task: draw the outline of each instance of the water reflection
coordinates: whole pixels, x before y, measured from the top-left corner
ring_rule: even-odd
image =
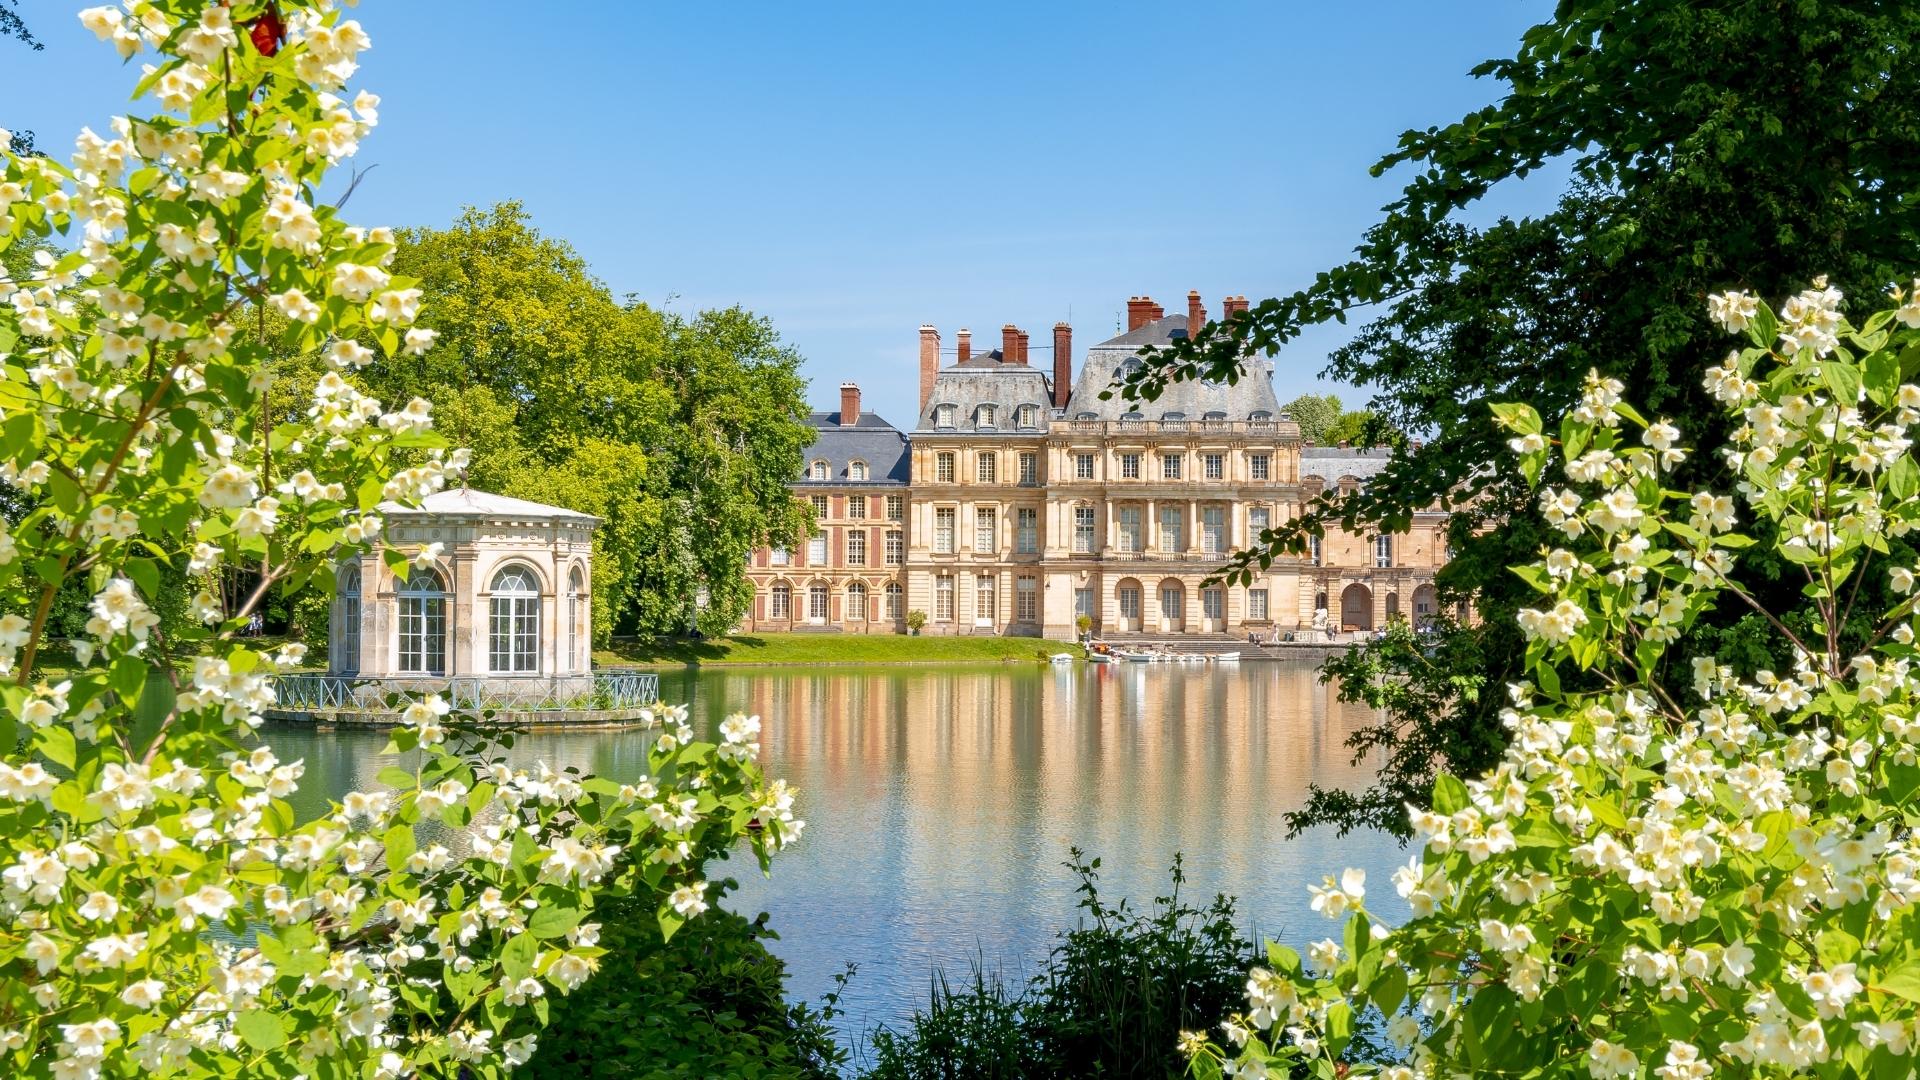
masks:
[[[1236,894],[1247,925],[1300,944],[1337,931],[1307,909],[1306,885],[1345,865],[1367,868],[1370,904],[1390,918],[1402,912],[1387,876],[1406,855],[1388,837],[1318,832],[1287,842],[1281,814],[1301,804],[1309,783],[1359,785],[1371,767],[1350,765],[1343,739],[1369,715],[1339,703],[1306,663],[1245,663],[1235,667],[1115,666],[731,670],[664,676],[663,697],[690,701],[703,731],[734,710],[763,716],[762,763],[800,788],[799,812],[810,822],[803,844],[777,859],[770,881],[743,860],[728,868],[744,879],[731,904],[742,911],[767,910],[784,939],[774,947],[790,963],[795,996],[817,997],[849,960],[861,966],[845,1000],[848,1031],[900,1017],[923,1000],[933,966],[963,973],[976,959],[1010,974],[1029,972],[1073,914],[1072,878],[1061,864],[1075,845],[1101,858],[1104,890],[1142,903],[1164,890],[1173,854],[1185,852],[1191,895]],[[311,795],[368,785],[383,765],[378,735],[282,731],[273,735],[284,756],[305,755]],[[528,735],[512,754],[626,778],[644,769],[643,739],[630,732]]]

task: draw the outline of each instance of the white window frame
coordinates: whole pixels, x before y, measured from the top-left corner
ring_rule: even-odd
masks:
[[[1390,568],[1394,566],[1394,547],[1392,534],[1377,534],[1374,539],[1374,568]]]
[[[488,670],[497,674],[534,674],[540,669],[540,598],[538,578],[531,568],[514,562],[500,569],[494,575],[489,588]]]
[[[949,574],[936,576],[934,586],[934,622],[952,623],[955,618],[955,594],[954,577]]]
[[[1031,576],[1021,576],[1016,579],[1015,603],[1015,621],[1023,623],[1034,623],[1038,621],[1038,579]]]
[[[976,482],[983,484],[994,484],[998,483],[997,477],[998,453],[993,451],[982,451],[976,453]]]
[[[792,608],[791,586],[784,582],[776,582],[770,587],[769,620],[790,620]]]
[[[404,674],[443,676],[447,674],[447,620],[448,596],[445,581],[437,571],[416,569],[398,589],[397,608],[397,670]]]
[[[342,674],[356,674],[360,666],[362,607],[362,578],[358,567],[349,563],[340,571],[338,588],[340,625],[335,652],[335,670]]]
[[[903,565],[904,560],[904,553],[905,543],[903,530],[889,530],[884,536],[884,565],[893,566]]]
[[[974,552],[994,552],[998,550],[997,530],[998,520],[997,509],[993,507],[976,507],[976,516],[973,548]]]
[[[1095,508],[1091,506],[1077,506],[1073,508],[1074,518],[1074,544],[1073,551],[1078,554],[1089,554],[1095,550],[1096,532]]]
[[[863,622],[867,620],[867,612],[868,594],[866,585],[861,582],[851,582],[846,586],[845,599],[845,615],[848,621],[858,621]]]
[[[955,478],[956,460],[956,454],[952,451],[938,451],[935,455],[935,481],[939,483],[953,483]]]
[[[1249,475],[1252,480],[1269,480],[1271,476],[1271,456],[1267,454],[1254,454],[1249,456]]]
[[[1248,610],[1247,619],[1254,621],[1268,621],[1269,596],[1267,588],[1256,588],[1248,591]]]
[[[851,566],[863,567],[867,565],[867,532],[863,529],[849,530],[847,536],[846,565]]]
[[[1016,509],[1016,532],[1015,553],[1020,554],[1037,554],[1039,550],[1039,530],[1038,526],[1039,514],[1037,508],[1021,507]]]
[[[941,554],[952,554],[956,551],[957,509],[953,507],[936,507],[934,511],[933,552]]]
[[[1077,453],[1075,457],[1076,480],[1091,480],[1095,478],[1095,455],[1088,453]]]

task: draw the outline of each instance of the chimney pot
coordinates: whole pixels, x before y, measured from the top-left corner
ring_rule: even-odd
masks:
[[[930,324],[924,324],[919,328],[920,344],[919,366],[920,370],[920,413],[924,419],[929,406],[939,366],[939,331]]]
[[[855,427],[861,416],[861,392],[857,384],[849,382],[841,385],[840,389],[841,403],[839,423],[841,427]]]
[[[1188,297],[1188,334],[1190,338],[1197,334],[1207,321],[1207,313],[1198,290],[1190,290]]]
[[[1029,334],[1025,331],[1019,331],[1017,342],[1018,353],[1015,362],[1023,366],[1029,364]]]
[[[1248,310],[1248,301],[1244,295],[1233,295],[1223,298],[1221,322],[1229,321],[1235,316]]]
[[[1002,336],[1001,359],[1003,363],[1017,363],[1019,355],[1019,329],[1013,324],[1009,323],[1002,326]]]
[[[969,329],[961,328],[956,332],[957,350],[957,363],[965,363],[971,358],[971,334]]]
[[[1131,332],[1140,328],[1158,317],[1155,313],[1156,306],[1150,297],[1136,296],[1129,299],[1128,310],[1127,331]]]
[[[1056,408],[1065,408],[1072,386],[1072,329],[1066,322],[1057,322],[1053,329],[1053,403]]]

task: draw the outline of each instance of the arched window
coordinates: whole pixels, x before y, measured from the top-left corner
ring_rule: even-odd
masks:
[[[446,617],[447,597],[444,579],[433,569],[415,569],[400,586],[398,596],[398,668],[401,673],[439,676],[446,674]]]
[[[849,464],[849,479],[853,481],[868,481],[868,465],[863,461],[856,460]]]
[[[846,616],[849,621],[865,621],[867,617],[868,590],[864,583],[854,582],[846,587]]]
[[[890,620],[900,621],[905,618],[904,599],[904,590],[898,582],[890,582],[885,587],[884,593],[885,599],[885,617]]]
[[[337,587],[339,619],[339,631],[336,637],[334,671],[343,674],[355,674],[359,671],[360,656],[362,605],[361,576],[357,567],[350,564],[341,569]]]
[[[525,566],[513,565],[502,569],[494,578],[490,589],[489,666],[491,671],[501,673],[534,672],[538,670],[539,602],[538,588],[532,571]]]
[[[568,656],[575,670],[584,670],[589,666],[581,648],[581,641],[589,636],[586,625],[587,607],[584,584],[580,570],[576,567],[570,572],[568,587]]]
[[[810,465],[808,479],[812,481],[826,481],[830,479],[830,465],[825,459],[813,461]]]

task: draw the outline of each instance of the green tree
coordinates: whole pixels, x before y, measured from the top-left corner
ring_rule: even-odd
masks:
[[[435,401],[437,426],[450,441],[475,450],[469,481],[478,487],[592,513],[604,519],[595,539],[594,622],[599,640],[616,631],[655,636],[698,628],[715,633],[736,623],[752,597],[744,572],[747,552],[765,543],[794,544],[807,520],[785,486],[798,471],[809,432],[798,355],[782,345],[769,322],[736,307],[684,318],[614,297],[569,244],[539,233],[520,204],[509,202],[486,209],[468,207],[450,227],[402,230],[393,272],[417,279],[426,308],[419,325],[436,331],[435,345],[420,355],[383,356],[358,375],[370,392],[397,405],[417,396]]]
[[[1300,427],[1303,440],[1325,446],[1327,432],[1340,417],[1343,411],[1340,398],[1335,394],[1318,395],[1309,393],[1301,395],[1282,408]]]
[[[1556,432],[1590,366],[1623,380],[1653,408],[1716,443],[1729,427],[1698,383],[1698,363],[1725,350],[1701,313],[1705,295],[1731,286],[1785,296],[1820,274],[1852,296],[1876,296],[1920,268],[1920,207],[1907,180],[1920,153],[1920,9],[1911,4],[1797,0],[1742,3],[1689,0],[1562,0],[1551,20],[1527,30],[1516,53],[1473,70],[1505,87],[1501,99],[1446,126],[1406,132],[1372,172],[1410,171],[1406,186],[1347,262],[1319,274],[1310,285],[1156,354],[1124,390],[1150,399],[1170,381],[1231,374],[1247,351],[1275,352],[1305,329],[1370,304],[1385,310],[1329,361],[1327,376],[1375,388],[1372,408],[1393,428],[1419,434],[1365,490],[1329,501],[1282,532],[1272,548],[1242,553],[1239,570],[1264,565],[1318,526],[1399,530],[1419,508],[1452,508],[1455,561],[1439,576],[1443,602],[1473,596],[1479,625],[1442,630],[1476,638],[1448,654],[1473,659],[1471,669],[1437,670],[1413,657],[1349,656],[1346,670],[1426,668],[1445,707],[1426,715],[1393,714],[1375,736],[1437,750],[1412,750],[1364,797],[1323,792],[1293,824],[1325,820],[1405,829],[1402,801],[1423,801],[1436,765],[1469,775],[1491,763],[1502,696],[1483,689],[1522,677],[1521,650],[1511,620],[1525,588],[1504,569],[1535,553],[1547,535],[1504,436],[1489,420],[1488,402],[1520,399],[1536,405]],[[1554,162],[1571,174],[1559,201],[1543,215],[1473,225],[1466,218],[1489,193]],[[1799,585],[1781,576],[1778,559],[1744,561],[1742,582],[1774,610],[1789,607]],[[1746,611],[1725,605],[1691,631],[1717,641],[1756,640]]]

